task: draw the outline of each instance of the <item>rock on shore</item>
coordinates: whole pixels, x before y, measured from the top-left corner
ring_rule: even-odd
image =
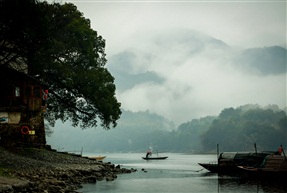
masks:
[[[122,168],[118,165],[116,166],[111,163],[104,163],[73,155],[60,153],[46,149],[32,148],[16,148],[8,150],[0,147],[0,172],[3,174],[0,177],[0,192],[7,193],[28,193],[26,192],[43,193],[72,193],[81,187],[81,184],[88,183],[95,183],[99,180],[113,180],[117,178],[117,174],[128,173],[134,172],[136,170]]]

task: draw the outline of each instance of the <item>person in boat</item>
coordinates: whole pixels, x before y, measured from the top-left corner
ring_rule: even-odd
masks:
[[[151,148],[147,151],[146,158],[147,158],[152,155],[152,148],[150,147]]]
[[[281,147],[279,147],[277,152],[278,152],[279,155],[282,155],[283,149],[282,145],[279,146]]]

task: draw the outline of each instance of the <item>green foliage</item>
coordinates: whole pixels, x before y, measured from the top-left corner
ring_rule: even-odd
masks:
[[[0,168],[0,176],[7,177],[12,177],[12,176],[8,169],[4,168],[6,169],[3,168]]]
[[[105,40],[94,31],[90,26],[90,21],[83,17],[82,13],[78,11],[76,6],[70,3],[60,4],[56,3],[50,4],[44,2],[33,0],[0,0],[0,40],[0,65],[11,67],[17,67],[17,69],[27,71],[32,76],[36,75],[40,77],[43,82],[49,85],[49,104],[46,119],[52,124],[59,119],[63,121],[70,120],[74,126],[79,125],[83,128],[97,126],[97,121],[101,119],[101,124],[104,128],[109,129],[111,124],[114,128],[121,113],[120,104],[115,97],[115,91],[114,78],[105,67],[106,62],[105,53]]]
[[[182,124],[176,129],[173,123],[163,117],[148,111],[142,112],[133,112],[124,110],[121,118],[118,123],[117,129],[108,131],[102,130],[89,130],[81,131],[78,129],[67,128],[66,125],[59,126],[48,140],[53,145],[60,147],[69,147],[69,149],[81,149],[83,146],[86,152],[145,152],[149,145],[161,152],[190,152],[188,153],[216,152],[216,144],[220,144],[220,151],[254,151],[253,146],[255,142],[259,151],[268,150],[276,150],[281,143],[286,149],[287,145],[287,120],[286,113],[278,109],[274,110],[260,108],[259,106],[247,105],[236,108],[228,108],[223,110],[219,116],[209,116],[198,119],[194,119],[188,122]],[[76,145],[74,141],[80,141]]]
[[[208,116],[203,118],[197,119],[193,119],[192,121],[184,123],[179,126],[177,131],[175,133],[176,139],[174,139],[173,147],[175,151],[192,152],[199,152],[203,150],[202,145],[200,139],[201,135],[206,132],[209,128],[212,122],[215,118],[214,116]]]
[[[202,142],[205,151],[211,151],[215,149],[216,144],[220,144],[221,149],[225,151],[248,151],[253,149],[253,144],[257,142],[257,147],[262,150],[276,150],[279,145],[287,146],[287,131],[286,127],[287,123],[286,112],[282,111],[273,111],[272,109],[252,108],[245,110],[240,107],[236,109],[230,108],[224,109],[216,120],[214,120],[209,129],[202,137]]]

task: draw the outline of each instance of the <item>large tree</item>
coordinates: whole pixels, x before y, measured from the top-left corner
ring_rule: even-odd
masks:
[[[120,117],[121,112],[120,105],[115,96],[115,91],[114,78],[105,67],[106,62],[105,47],[105,40],[100,36],[91,28],[89,20],[85,18],[75,5],[68,3],[62,4],[56,3],[50,4],[46,2],[34,0],[0,0],[0,66],[12,67],[18,70],[26,71],[31,76],[37,76],[40,80],[49,85],[49,91],[48,110],[45,118],[52,124],[59,119],[63,121],[70,120],[75,125],[79,125],[84,128],[97,126],[97,122],[100,120],[102,126],[107,129],[116,126],[116,122]]]

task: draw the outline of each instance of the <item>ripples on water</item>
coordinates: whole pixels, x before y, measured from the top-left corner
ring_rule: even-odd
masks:
[[[87,184],[81,189],[78,191],[85,193],[137,193],[160,193],[164,192],[185,193],[261,193],[287,193],[287,178],[285,183],[250,181],[236,177],[224,176],[209,173],[196,163],[203,162],[211,162],[216,160],[216,155],[195,155],[173,154],[163,154],[164,157],[166,155],[170,157],[165,160],[154,160],[146,161],[141,158],[144,154],[108,154],[104,162],[110,162],[116,165],[120,165],[126,168],[133,168],[138,170],[137,172],[130,174],[126,174],[118,175],[118,178],[114,181],[99,181],[95,184]]]

